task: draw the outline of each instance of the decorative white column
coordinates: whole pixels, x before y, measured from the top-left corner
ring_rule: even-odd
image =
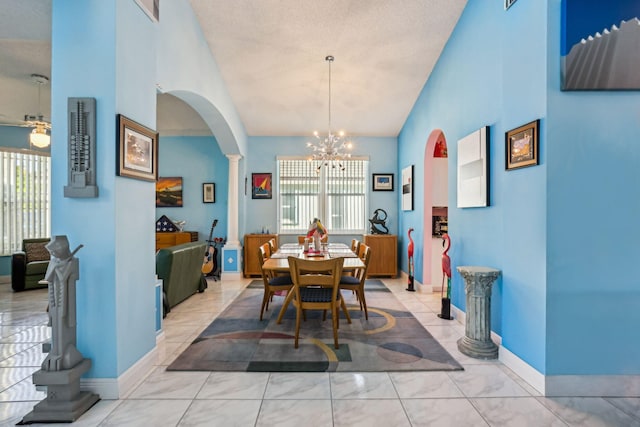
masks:
[[[498,358],[498,347],[491,339],[490,335],[491,329],[491,297],[492,285],[499,275],[501,271],[486,267],[468,266],[460,266],[456,268],[465,280],[466,305],[465,336],[457,341],[458,349],[464,354],[474,358],[489,359]]]
[[[239,186],[238,165],[242,156],[238,154],[230,154],[225,156],[229,159],[228,200],[228,210],[227,221],[228,225],[227,234],[227,241],[225,245],[222,249],[222,267],[221,278],[229,280],[237,279],[241,278],[242,251],[238,235],[238,226]]]

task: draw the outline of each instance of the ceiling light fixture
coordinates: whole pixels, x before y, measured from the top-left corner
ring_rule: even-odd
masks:
[[[330,55],[325,57],[325,61],[329,63],[329,91],[328,114],[328,135],[321,137],[317,131],[314,131],[314,135],[318,142],[307,142],[307,147],[312,148],[314,152],[309,160],[315,160],[320,162],[317,168],[318,173],[322,166],[330,166],[333,168],[339,167],[341,171],[345,169],[343,160],[352,157],[347,151],[352,149],[352,142],[345,140],[345,134],[342,130],[336,134],[332,132],[331,127],[331,64],[335,59]]]
[[[29,126],[33,126],[34,128],[29,137],[30,144],[39,148],[47,148],[50,144],[50,134],[47,132],[51,130],[51,125],[49,122],[45,121],[42,114],[39,112],[37,116],[25,115],[25,120]],[[31,77],[32,81],[38,85],[38,109],[41,110],[41,88],[43,85],[48,83],[49,79],[45,76],[37,74],[32,74]]]

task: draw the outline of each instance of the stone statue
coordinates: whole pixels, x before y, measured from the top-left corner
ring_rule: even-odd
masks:
[[[371,234],[389,234],[389,230],[386,226],[387,213],[382,209],[375,209],[373,217],[369,221],[371,225]]]
[[[76,347],[76,281],[79,277],[79,260],[73,256],[83,245],[78,246],[72,253],[69,249],[69,244],[66,236],[54,236],[49,243],[45,246],[51,255],[51,259],[44,279],[49,282],[49,313],[52,330],[52,345],[48,355],[42,365],[42,371],[57,371],[70,369],[83,361],[83,357]]]

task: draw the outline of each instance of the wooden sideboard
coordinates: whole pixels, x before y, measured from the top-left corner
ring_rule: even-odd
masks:
[[[245,234],[244,239],[244,277],[261,276],[261,270],[258,258],[258,248],[263,244],[274,238],[276,239],[276,247],[278,247],[278,234]]]
[[[198,241],[198,231],[185,231],[183,232],[156,232],[156,252],[160,249],[164,248],[194,241]]]
[[[370,234],[363,235],[363,242],[371,248],[371,257],[367,276],[383,276],[396,277],[398,268],[397,265],[397,235]]]

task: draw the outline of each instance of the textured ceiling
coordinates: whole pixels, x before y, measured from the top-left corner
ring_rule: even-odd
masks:
[[[189,0],[192,6],[241,118],[249,135],[309,135],[314,129],[324,133],[328,126],[328,105],[329,91],[327,54],[336,57],[332,65],[332,129],[346,131],[349,135],[396,136],[426,81],[465,5],[465,0]],[[26,114],[42,113],[49,117],[50,85],[42,88],[42,107],[38,106],[37,86],[29,77],[34,73],[50,76],[51,50],[51,0],[0,0],[0,123],[19,123]],[[161,95],[158,99],[158,130],[165,134],[205,134],[209,132],[204,123],[188,106],[170,95]]]

